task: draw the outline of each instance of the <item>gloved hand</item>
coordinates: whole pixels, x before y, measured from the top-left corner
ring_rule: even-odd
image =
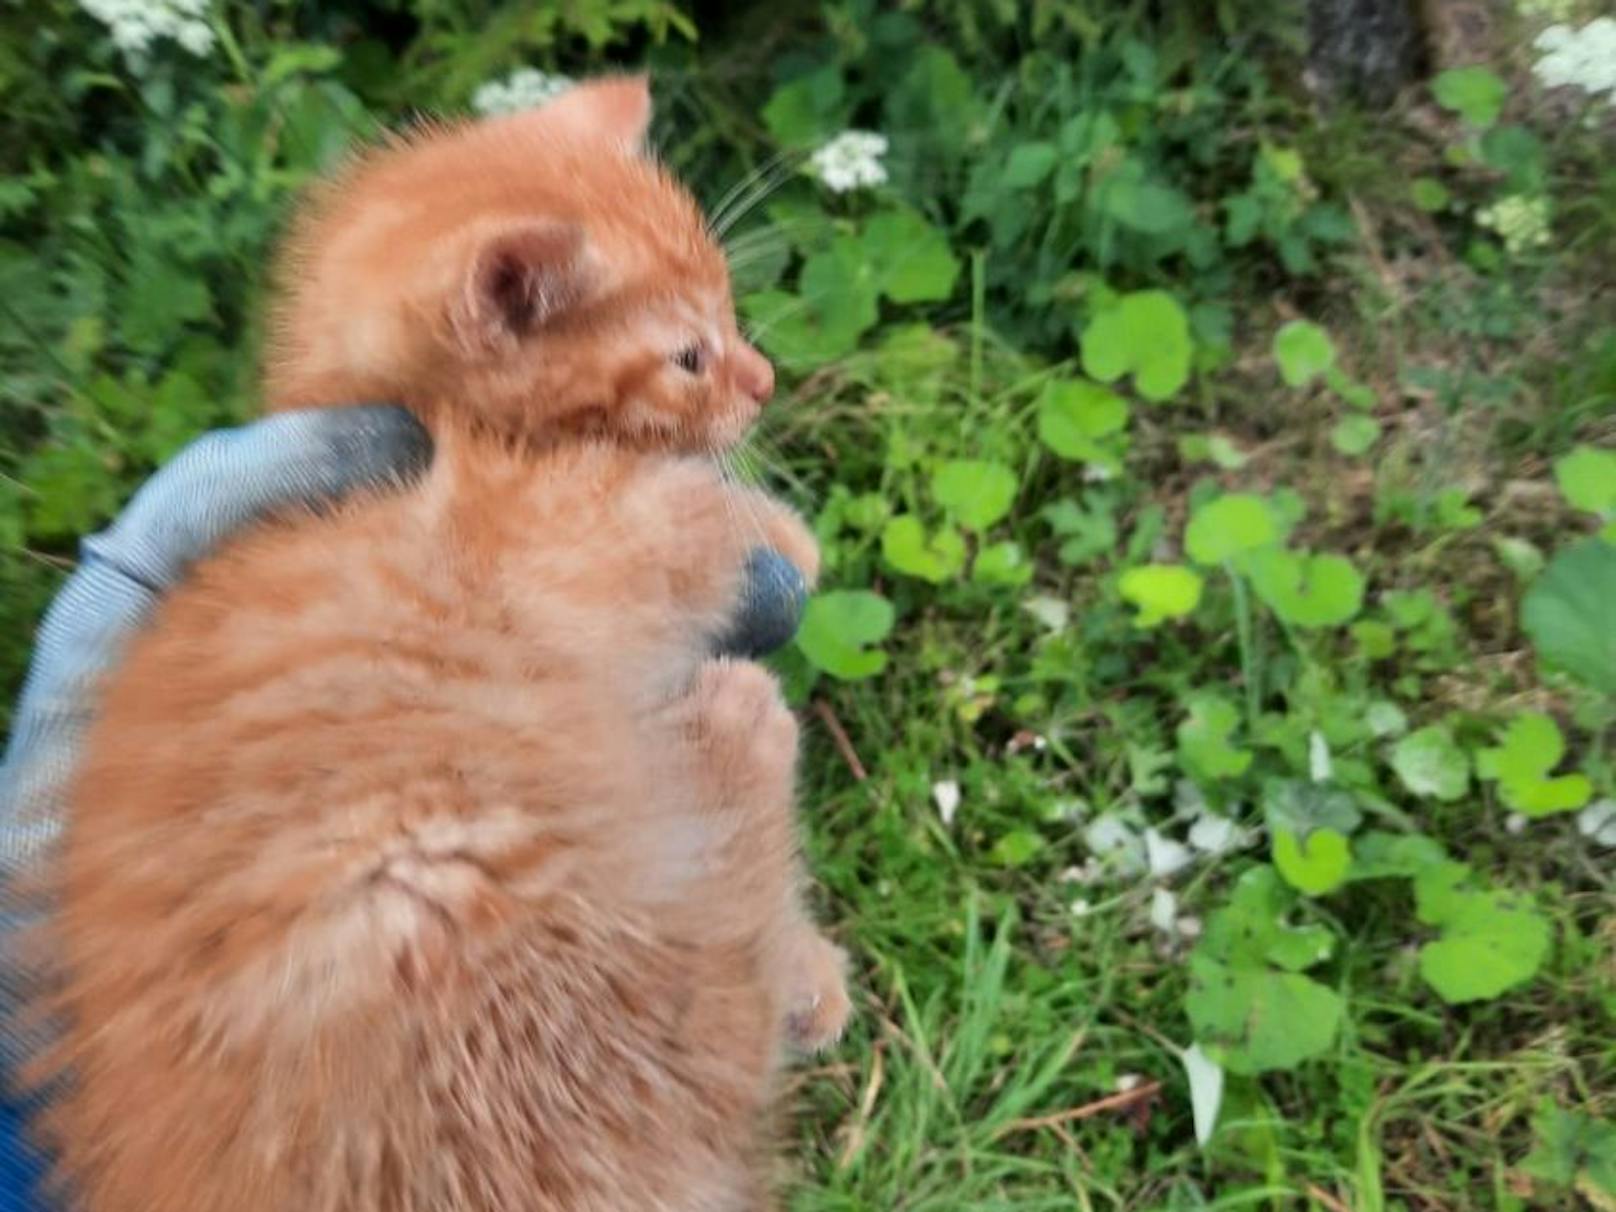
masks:
[[[390,405],[369,405],[278,414],[239,429],[212,432],[191,444],[142,487],[112,526],[82,543],[82,560],[45,615],[0,772],[0,889],[33,867],[61,830],[65,792],[94,712],[96,686],[121,656],[124,646],[190,566],[249,523],[287,507],[319,508],[356,489],[401,485],[424,470],[432,456],[430,439],[408,412]],[[807,594],[803,578],[783,556],[763,548],[752,554],[741,611],[726,635],[714,638],[717,651],[756,657],[783,645],[793,634]],[[29,990],[30,974],[7,956],[0,963],[0,1065],[6,1070],[32,1053],[37,1042],[24,1038],[12,1013]],[[3,1184],[16,1155],[0,1117],[0,1208],[12,1207]],[[13,909],[0,917],[0,933],[21,925]]]

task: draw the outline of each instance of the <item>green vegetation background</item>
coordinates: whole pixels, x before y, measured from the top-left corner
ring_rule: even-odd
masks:
[[[744,465],[817,519],[827,581],[781,670],[810,722],[801,801],[825,919],[856,955],[858,1022],[842,1048],[803,1069],[794,1097],[789,1203],[796,1209],[1616,1209],[1616,990],[1611,733],[1616,714],[1616,177],[1610,107],[1533,80],[1531,38],[1548,18],[1499,7],[1387,113],[1321,104],[1305,91],[1302,15],[1249,0],[1197,5],[969,1],[679,6],[660,0],[515,5],[445,0],[216,5],[206,56],[163,43],[132,65],[91,15],[64,0],[2,0],[0,41],[0,721],[26,667],[32,627],[86,533],[105,523],[144,475],[201,430],[250,418],[267,255],[297,189],[350,145],[416,112],[465,113],[482,85],[527,65],[577,75],[611,63],[652,66],[661,152],[723,216],[744,317],[782,369],[784,388]],[[881,184],[839,194],[815,177],[807,154],[846,128],[885,135]],[[1599,6],[1553,3],[1574,26]]]

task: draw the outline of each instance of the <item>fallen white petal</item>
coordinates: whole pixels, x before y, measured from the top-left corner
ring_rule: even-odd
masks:
[[[1164,878],[1181,870],[1193,861],[1194,855],[1190,848],[1175,840],[1164,836],[1153,827],[1145,831],[1144,837],[1148,868],[1152,876]]]
[[[1579,832],[1596,843],[1605,846],[1616,846],[1616,799],[1604,798],[1590,804],[1579,813],[1576,819]]]
[[[1084,843],[1093,854],[1107,860],[1120,871],[1130,874],[1145,870],[1145,848],[1143,842],[1128,823],[1115,814],[1106,814],[1089,823],[1083,830]]]
[[[1193,940],[1199,938],[1203,931],[1203,922],[1198,916],[1186,915],[1177,919],[1176,926],[1177,933],[1186,940]]]
[[[1208,813],[1198,818],[1188,831],[1187,840],[1191,847],[1203,853],[1214,855],[1222,854],[1237,848],[1243,840],[1239,827],[1230,819]]]
[[[953,780],[943,780],[932,785],[932,796],[941,820],[945,826],[951,826],[961,799],[959,784]]]
[[[1158,888],[1153,893],[1149,916],[1152,926],[1162,933],[1171,935],[1175,933],[1178,903],[1176,895],[1169,890]]]
[[[1197,1043],[1179,1053],[1189,1083],[1195,1134],[1198,1145],[1204,1147],[1213,1135],[1222,1101],[1224,1085],[1224,1072],[1221,1066],[1206,1056]]]
[[[1117,1093],[1126,1093],[1138,1087],[1144,1079],[1140,1075],[1133,1073],[1124,1073],[1117,1077],[1115,1085]]]
[[[1332,761],[1328,743],[1319,731],[1312,730],[1309,737],[1309,755],[1310,775],[1313,782],[1320,783],[1329,781],[1332,776]]]

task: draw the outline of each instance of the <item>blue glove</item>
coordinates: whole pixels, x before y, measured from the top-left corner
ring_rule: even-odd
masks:
[[[112,527],[83,541],[81,564],[53,602],[38,632],[33,660],[16,713],[0,777],[0,887],[33,868],[61,829],[64,794],[93,714],[98,681],[116,665],[125,644],[192,564],[252,522],[289,507],[318,508],[357,488],[402,485],[431,462],[431,440],[408,413],[391,405],[366,406],[279,414],[240,429],[211,432],[189,446],[141,488]],[[741,612],[728,632],[714,641],[717,652],[759,656],[785,643],[795,630],[807,594],[802,575],[779,554],[760,548],[750,559]],[[35,1052],[42,1040],[24,1038],[13,1012],[30,991],[32,975],[12,961],[0,968],[0,1066],[7,1070]],[[0,1105],[0,1210],[13,1206],[7,1184],[19,1173],[19,1143],[6,1132],[12,1115]],[[8,933],[22,923],[14,912],[0,918],[0,932]]]

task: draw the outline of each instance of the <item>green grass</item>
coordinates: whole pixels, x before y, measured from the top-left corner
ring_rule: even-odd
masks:
[[[1616,448],[1616,190],[1606,113],[1577,111],[1530,79],[1529,18],[1491,57],[1507,101],[1491,128],[1473,129],[1417,88],[1388,115],[1322,109],[1298,87],[1297,36],[1262,5],[1001,6],[959,0],[878,8],[861,0],[734,10],[434,3],[229,9],[231,55],[195,61],[165,51],[138,75],[70,0],[49,0],[49,24],[1,13],[0,378],[0,702],[21,680],[31,628],[85,533],[105,523],[141,478],[195,432],[251,416],[263,264],[294,191],[353,139],[416,108],[464,111],[478,84],[524,63],[581,74],[607,63],[653,64],[664,156],[714,204],[738,181],[747,212],[731,233],[741,314],[782,371],[782,394],[740,462],[814,518],[839,611],[777,663],[806,720],[801,807],[820,918],[853,952],[856,1015],[847,1040],[794,1077],[783,1181],[801,1211],[1033,1209],[1477,1212],[1616,1207],[1616,909],[1610,855],[1562,812],[1512,828],[1510,806],[1539,785],[1481,777],[1508,725],[1542,712],[1566,743],[1546,773],[1588,781],[1573,799],[1612,796],[1616,698],[1598,631],[1612,554],[1590,544],[1616,502],[1577,505],[1555,481],[1568,453]],[[1308,892],[1273,877],[1285,920],[1328,951],[1291,973],[1214,941],[1246,920],[1230,906],[1242,876],[1269,871],[1274,836],[1330,833],[1350,852],[1344,873],[1280,863]],[[1203,808],[1239,822],[1252,844],[1159,878],[1096,855],[1097,820],[1180,839]],[[1448,897],[1487,938],[1472,969],[1496,973],[1486,949],[1548,943],[1507,987],[1452,1003],[1422,969]],[[1254,995],[1241,1033],[1213,1023],[1195,968],[1302,995],[1340,1011],[1333,1030],[1263,1020]],[[884,187],[837,196],[803,170],[806,153],[844,127],[889,135]],[[1204,565],[1186,528],[1228,493],[1279,537]],[[1412,787],[1397,768],[1398,737],[1437,726],[1466,772],[1456,798]],[[1180,1051],[1198,1041],[1229,1069],[1216,1132],[1199,1145]],[[1275,360],[1274,335],[1297,320],[1319,326],[1335,356],[1331,373],[1293,387]],[[1147,627],[1120,587],[1130,572],[1164,564],[1201,594]],[[1480,216],[1511,194],[1549,200],[1548,242],[1512,252]],[[1162,343],[1117,331],[1117,308],[1152,291],[1150,337],[1184,317],[1190,362],[1134,376]],[[1523,609],[1574,549],[1606,573],[1559,583],[1553,627],[1525,627]],[[1329,610],[1278,573],[1326,566],[1338,580]],[[1164,889],[1202,934],[1165,933],[1151,919]],[[1306,1039],[1308,1055],[1254,1073],[1253,1056]],[[1444,894],[1436,850],[1472,872],[1465,892]],[[1344,454],[1336,427],[1368,417],[1373,445]],[[1373,855],[1400,844],[1419,857],[1375,876]],[[1414,180],[1440,183],[1441,208],[1421,209]],[[959,786],[951,820],[938,811],[938,784]]]

